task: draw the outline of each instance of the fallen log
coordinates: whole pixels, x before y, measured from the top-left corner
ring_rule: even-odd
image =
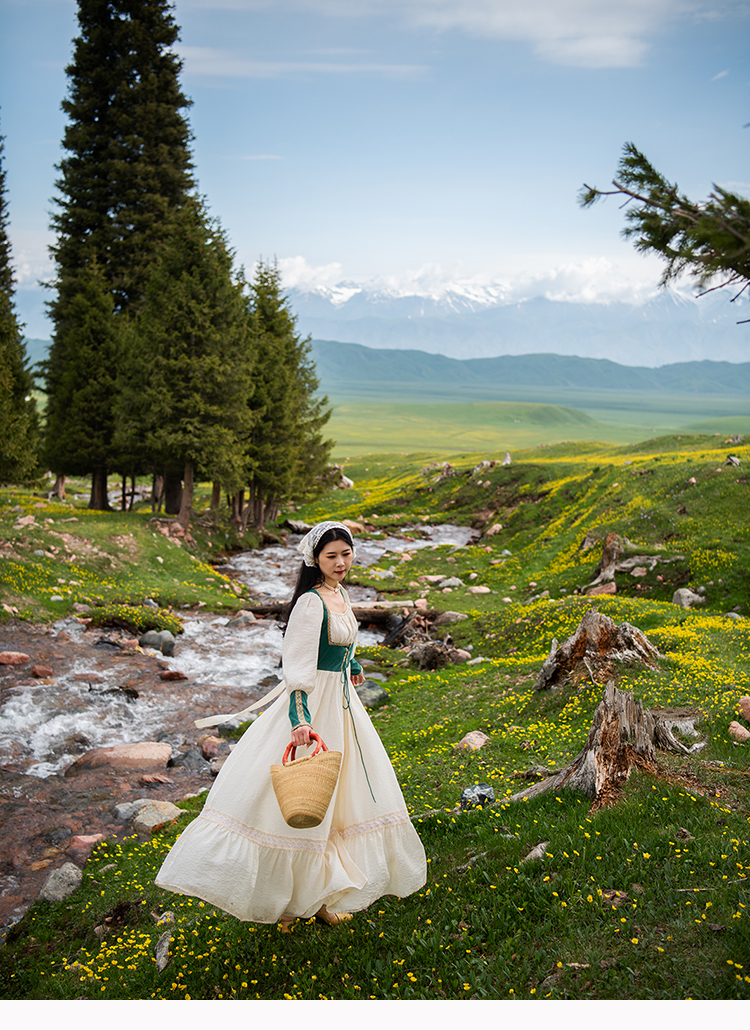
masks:
[[[656,756],[657,749],[685,754],[690,751],[673,736],[672,727],[675,723],[674,715],[666,710],[655,711],[644,709],[641,701],[634,700],[631,692],[619,691],[611,680],[606,686],[603,699],[595,713],[585,746],[568,767],[524,789],[511,797],[509,801],[524,801],[551,790],[571,789],[579,791],[594,800],[594,808],[614,803],[635,767],[655,775],[660,772]]]
[[[395,610],[414,607],[414,602],[410,600],[398,602],[376,602],[351,605],[355,616],[360,623],[386,623],[392,616]],[[285,610],[288,605],[278,602],[247,606],[244,610],[249,611],[258,618],[273,617],[279,617]],[[421,612],[424,615],[437,617],[438,613]]]

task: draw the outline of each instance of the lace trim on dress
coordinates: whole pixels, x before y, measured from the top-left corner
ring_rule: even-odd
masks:
[[[200,817],[215,823],[252,841],[261,846],[286,850],[324,852],[328,841],[321,840],[317,841],[269,834],[247,825],[217,810],[204,808]],[[329,839],[338,836],[347,839],[405,823],[410,821],[408,811],[403,810],[346,828],[342,831],[332,828]]]
[[[262,846],[288,850],[302,850],[318,852],[324,852],[327,842],[280,836],[269,834],[247,825],[221,812],[204,807],[200,817],[222,826],[229,830],[249,839]]]
[[[339,833],[345,839],[376,831],[384,828],[390,826],[402,824],[411,821],[407,810],[403,810],[362,823],[347,828]]]

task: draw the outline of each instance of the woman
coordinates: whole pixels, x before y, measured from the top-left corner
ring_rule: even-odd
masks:
[[[358,626],[342,584],[355,556],[351,534],[341,523],[328,521],[317,524],[297,546],[304,557],[289,611],[282,652],[283,680],[276,701],[244,734],[222,768],[200,815],[185,829],[169,853],[155,881],[158,887],[198,897],[242,919],[262,923],[280,922],[284,930],[297,918],[316,917],[334,926],[388,893],[405,897],[420,888],[426,880],[425,852],[409,817],[392,765],[354,687],[363,681],[361,667],[353,658]],[[299,748],[307,746],[314,730],[330,749],[343,753],[336,791],[321,825],[299,831],[285,824],[270,782],[270,764],[279,764],[290,739]],[[198,721],[197,725],[216,724],[227,716]]]

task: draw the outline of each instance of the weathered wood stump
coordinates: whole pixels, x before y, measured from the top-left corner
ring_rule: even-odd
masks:
[[[580,678],[587,674],[597,682],[606,681],[611,676],[616,662],[628,664],[643,663],[653,667],[660,656],[658,651],[648,640],[643,632],[628,623],[623,623],[618,627],[612,619],[592,608],[585,614],[576,630],[560,647],[554,638],[549,655],[545,661],[534,685],[535,690],[547,689],[569,678]]]
[[[606,538],[599,563],[594,572],[594,579],[587,585],[587,589],[606,582],[614,581],[617,566],[622,554],[622,543],[618,535],[610,532]]]
[[[596,710],[585,746],[568,767],[512,796],[510,801],[522,801],[551,790],[571,789],[579,791],[595,800],[594,808],[614,803],[635,767],[655,775],[660,772],[656,757],[657,748],[686,755],[689,750],[675,738],[672,732],[674,721],[667,712],[644,709],[641,702],[633,699],[632,693],[618,690],[611,680],[606,686],[603,699]]]

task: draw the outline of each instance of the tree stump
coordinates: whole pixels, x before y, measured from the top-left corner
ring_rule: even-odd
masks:
[[[512,796],[509,801],[526,800],[550,790],[574,789],[593,799],[595,808],[610,804],[616,800],[635,767],[655,775],[659,773],[655,750],[660,749],[685,754],[690,751],[673,736],[669,713],[644,709],[640,701],[635,701],[631,692],[619,691],[611,680],[606,686],[603,699],[596,710],[585,746],[568,767]]]
[[[641,631],[628,623],[622,623],[618,628],[612,619],[592,608],[583,617],[577,629],[560,647],[554,638],[549,655],[545,661],[534,685],[535,690],[547,689],[571,677],[579,679],[587,674],[598,683],[611,678],[616,661],[628,664],[642,663],[653,667],[660,656],[658,651]]]
[[[594,572],[594,578],[585,589],[589,589],[600,584],[614,581],[616,568],[622,554],[622,543],[618,535],[610,532],[606,538],[599,563]]]

